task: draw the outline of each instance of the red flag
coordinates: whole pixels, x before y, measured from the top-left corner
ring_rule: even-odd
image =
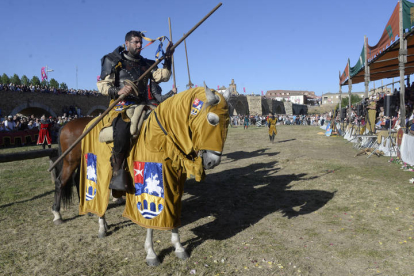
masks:
[[[263,95],[263,91],[261,91],[262,97]]]
[[[199,86],[195,85],[196,88]]]
[[[100,81],[101,80],[100,76],[97,76],[97,81]]]
[[[217,87],[218,91],[219,89],[219,84]]]
[[[243,87],[244,93],[246,93],[245,87]]]
[[[41,70],[41,81],[46,80],[47,80],[47,75],[45,69],[45,67],[42,67]]]

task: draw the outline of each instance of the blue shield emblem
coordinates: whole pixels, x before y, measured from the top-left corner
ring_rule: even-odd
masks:
[[[134,161],[134,172],[135,194],[138,200],[137,207],[142,216],[147,219],[151,219],[159,215],[163,209],[164,203],[164,189],[163,180],[162,163],[148,162],[144,162]]]

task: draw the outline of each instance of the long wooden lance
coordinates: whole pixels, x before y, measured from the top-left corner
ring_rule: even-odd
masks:
[[[95,120],[71,146],[49,167],[48,171],[50,172],[69,152],[89,133],[109,112],[111,110],[121,101],[128,95],[124,94],[119,97]],[[173,52],[175,48],[179,45],[196,29],[209,17],[223,4],[221,2],[200,21],[188,32],[179,40],[171,47],[170,51]],[[140,76],[138,80],[134,81],[135,84],[137,84],[148,74],[162,61],[166,58],[162,56]]]
[[[192,88],[192,86],[195,84],[191,83],[190,72],[188,60],[187,49],[186,45],[186,41],[184,40],[185,51],[186,55],[187,67],[188,71],[189,83],[186,85],[187,89]]]
[[[175,89],[176,87],[176,82],[175,71],[174,58],[172,54],[171,56],[172,69],[173,75],[173,83]],[[171,22],[170,18],[168,18],[169,24],[169,28],[170,40],[173,41],[172,35]]]

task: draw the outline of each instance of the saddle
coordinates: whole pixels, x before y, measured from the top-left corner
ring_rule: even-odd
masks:
[[[149,115],[154,108],[155,110],[155,106],[150,105],[146,105],[134,105],[127,109],[126,112],[127,116],[131,119],[130,132],[133,139],[137,138],[140,132],[143,122]],[[99,135],[99,142],[106,143],[113,142],[113,127],[111,126],[102,129]]]

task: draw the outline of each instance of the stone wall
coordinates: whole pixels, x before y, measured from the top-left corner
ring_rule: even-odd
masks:
[[[263,111],[262,104],[262,97],[260,96],[247,96],[247,99],[249,111],[249,115],[262,115]]]
[[[68,110],[70,106],[77,107],[81,109],[81,115],[96,115],[100,112],[104,111],[109,105],[109,98],[101,95],[97,96],[92,96],[70,95],[64,94],[58,95],[47,93],[32,92],[0,91],[1,102],[0,100],[1,117],[18,113],[25,115],[35,114],[37,116],[43,114],[56,117],[62,115],[64,110]]]
[[[247,100],[246,96],[242,95],[234,96],[233,94],[230,98],[229,113],[231,116],[236,115],[247,115],[249,109]]]
[[[101,95],[97,96],[92,96],[70,95],[64,94],[58,95],[46,93],[40,93],[8,91],[0,91],[1,102],[0,100],[1,117],[18,113],[25,115],[29,115],[33,114],[38,117],[43,114],[56,117],[62,115],[65,109],[68,110],[70,106],[77,107],[81,109],[81,115],[97,115],[108,107],[109,103],[109,98]],[[233,95],[230,99],[230,104],[229,109],[230,115],[262,115],[266,115],[271,112],[275,114],[307,114],[307,106],[303,105],[293,104],[289,102],[282,102],[258,96]]]

